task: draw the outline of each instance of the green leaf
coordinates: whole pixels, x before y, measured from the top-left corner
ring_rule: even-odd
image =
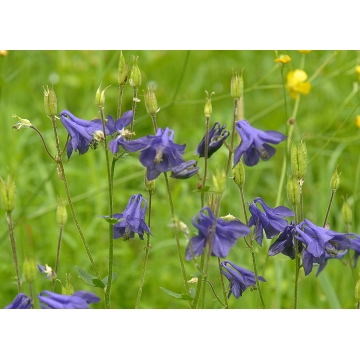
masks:
[[[101,280],[97,278],[93,278],[92,281],[92,282],[95,287],[99,287],[103,289],[105,288],[105,284]]]
[[[77,266],[75,266],[78,272],[80,278],[84,280],[87,284],[94,286],[93,281],[93,279],[97,279],[96,277],[88,273],[79,267]]]
[[[111,283],[113,283],[113,282],[116,278],[118,274],[119,273],[113,272],[112,274],[112,278]],[[108,284],[108,276],[106,276],[102,281],[105,286]]]
[[[182,299],[182,294],[178,294],[171,291],[165,288],[161,287],[159,288],[161,289],[168,294],[173,297],[180,299]]]
[[[105,221],[111,224],[115,224],[118,223],[119,219],[115,218],[105,218],[104,216]]]

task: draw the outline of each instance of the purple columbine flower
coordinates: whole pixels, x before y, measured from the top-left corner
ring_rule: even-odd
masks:
[[[151,234],[150,228],[148,226],[145,221],[147,202],[142,196],[141,194],[131,196],[125,209],[123,213],[118,213],[113,215],[113,217],[122,220],[114,224],[113,233],[113,238],[116,239],[120,238],[124,238],[124,240],[129,240],[130,238],[134,238],[134,234],[137,233],[142,241],[143,239],[144,232]]]
[[[182,179],[186,179],[191,177],[196,174],[199,170],[200,168],[195,165],[197,165],[197,161],[193,160],[189,160],[191,161],[184,162],[177,166],[173,168],[171,168],[172,173],[171,176],[173,178]]]
[[[349,239],[350,234],[339,233],[326,228],[317,226],[307,219],[296,226],[297,235],[294,236],[306,245],[306,248],[302,255],[302,259],[305,275],[308,275],[312,270],[313,262],[321,264],[325,261],[325,255],[326,253],[333,257],[337,255],[339,250],[345,250],[351,248],[351,243]]]
[[[130,124],[133,119],[134,115],[132,110],[129,110],[122,115],[122,117],[114,121],[112,116],[108,115],[108,121],[106,124],[106,135],[111,135],[116,134],[116,138],[109,142],[109,148],[112,153],[115,154],[119,151],[120,145],[128,152],[135,152],[140,150],[146,147],[147,143],[146,138],[142,138],[134,140],[127,140],[135,133],[132,133],[128,130],[124,128]]]
[[[221,218],[217,218],[216,221],[215,233],[212,237],[212,231],[215,219],[214,215],[209,207],[203,207],[200,211],[198,215],[193,217],[192,222],[194,226],[198,229],[198,235],[190,239],[189,243],[186,249],[186,260],[191,260],[195,256],[200,256],[203,252],[206,245],[213,237],[212,244],[212,251],[210,255],[224,258],[227,256],[230,250],[235,244],[238,238],[244,237],[250,233],[250,229],[248,227],[238,220],[234,220],[227,222]],[[206,211],[208,215],[205,214]]]
[[[295,228],[295,224],[293,220],[283,231],[279,236],[277,240],[270,246],[268,253],[269,256],[273,256],[281,252],[283,254],[291,258],[291,259],[295,259],[295,245],[294,238]],[[303,249],[303,244],[300,242],[298,242],[298,253],[300,254]]]
[[[174,131],[167,127],[165,130],[159,128],[155,135],[149,135],[144,138],[138,139],[138,141],[142,141],[146,146],[141,152],[139,157],[141,164],[147,168],[147,180],[151,181],[157,178],[162,172],[166,172],[171,169],[183,163],[184,161],[182,157],[186,145],[180,145],[173,142],[174,138]]]
[[[249,204],[249,210],[252,215],[249,221],[249,227],[255,226],[255,234],[256,240],[260,246],[262,246],[263,234],[264,229],[267,238],[270,239],[284,231],[288,223],[283,217],[291,217],[295,214],[288,208],[283,206],[279,206],[275,208],[271,208],[265,204],[265,202],[259,197],[254,199],[253,203]],[[263,213],[256,205],[257,202],[261,204],[264,210]]]
[[[229,280],[230,284],[230,290],[228,295],[228,299],[232,294],[238,299],[247,288],[250,287],[256,291],[256,281],[255,274],[248,270],[238,266],[233,263],[229,261],[225,261],[221,263],[222,270],[221,271],[224,276]],[[258,279],[263,282],[267,282],[262,276],[258,276]]]
[[[32,305],[32,302],[30,297],[23,293],[19,293],[10,304],[5,307],[5,309],[30,309]]]
[[[40,273],[44,274],[46,278],[50,279],[48,280],[52,280],[56,279],[56,274],[54,270],[46,264],[45,266],[38,264],[37,263],[38,270],[39,268]]]
[[[104,137],[102,125],[101,120],[97,119],[91,121],[80,119],[75,116],[67,110],[63,110],[60,114],[60,119],[62,123],[68,132],[71,138],[67,145],[67,155],[70,160],[72,152],[78,150],[79,154],[83,154],[87,152],[90,146],[96,147],[97,143]]]
[[[223,143],[229,135],[231,133],[228,131],[223,131],[226,126],[226,125],[221,126],[217,121],[209,131],[208,138],[208,157],[209,159],[212,155],[214,153],[221,147]],[[196,151],[194,155],[199,154],[199,157],[204,157],[205,155],[205,144],[206,136],[205,134],[203,138],[201,141],[198,146]]]
[[[89,309],[89,304],[99,302],[100,298],[94,294],[90,292],[84,291],[78,291],[71,295],[61,295],[53,292],[47,291],[43,291],[38,295],[37,295],[40,302],[40,307],[43,309]]]
[[[244,163],[248,166],[254,166],[259,162],[259,158],[265,161],[270,159],[275,154],[276,150],[267,143],[273,144],[277,144],[286,139],[285,135],[276,131],[262,131],[252,127],[246,120],[239,120],[236,124],[236,128],[241,138],[241,143],[234,152],[234,166],[236,166],[243,154],[244,156]]]

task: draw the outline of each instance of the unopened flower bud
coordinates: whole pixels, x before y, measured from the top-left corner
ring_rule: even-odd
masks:
[[[15,206],[15,184],[13,178],[8,175],[7,179],[4,181],[1,177],[0,180],[0,193],[2,206],[5,212],[10,213],[12,212]]]
[[[105,88],[106,89],[101,90],[101,83],[96,93],[95,99],[95,103],[99,109],[104,108],[105,100],[105,92],[110,86],[110,85]]]
[[[129,84],[134,88],[138,88],[141,84],[141,73],[138,64],[138,57],[135,57],[134,59],[134,63],[131,69],[130,73]]]
[[[129,76],[129,70],[128,65],[125,61],[125,59],[121,50],[120,55],[118,71],[118,82],[120,86],[125,86]]]
[[[224,190],[225,192],[226,179],[226,175],[224,171],[220,171],[218,170],[216,174],[212,176],[215,193],[219,194],[223,194]]]
[[[340,184],[340,174],[338,174],[337,169],[337,165],[334,173],[335,174],[333,174],[330,182],[330,186],[333,191],[336,191],[338,188]]]
[[[148,88],[147,94],[146,92],[144,95],[146,109],[148,114],[152,115],[156,114],[158,110],[157,105],[157,101],[156,96],[154,92]]]
[[[153,193],[155,189],[155,180],[147,180],[146,175],[145,177],[145,187],[148,192]]]
[[[294,208],[300,201],[300,188],[298,179],[294,177],[289,177],[287,183],[287,196],[289,201],[292,205]]]
[[[32,283],[35,280],[37,269],[36,263],[34,259],[27,259],[27,257],[24,261],[23,266],[24,275],[25,279],[28,283]]]
[[[47,88],[44,88],[44,107],[46,115],[51,118],[52,117],[56,115],[57,115],[57,100],[55,92],[53,88],[49,89],[48,85]]]
[[[236,166],[232,169],[233,180],[238,187],[241,188],[243,187],[245,180],[245,169],[242,161],[239,161]]]
[[[210,117],[212,113],[212,108],[211,97],[214,93],[215,94],[213,91],[210,95],[210,96],[209,96],[207,91],[205,91],[207,95],[206,100],[205,108],[204,109],[204,113],[206,117]]]
[[[56,214],[56,220],[58,224],[60,227],[64,227],[67,221],[68,216],[67,215],[66,205],[64,200],[60,198],[58,200],[58,204]]]
[[[342,207],[342,217],[346,225],[350,225],[352,221],[352,211],[347,201],[348,200],[345,200]]]
[[[235,99],[240,99],[241,95],[242,95],[244,86],[243,77],[242,75],[243,71],[242,71],[240,75],[236,72],[233,72],[231,82],[231,96]]]

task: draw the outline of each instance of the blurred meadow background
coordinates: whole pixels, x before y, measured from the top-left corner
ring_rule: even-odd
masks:
[[[211,124],[218,122],[231,130],[233,111],[233,100],[230,95],[230,83],[233,70],[239,72],[244,68],[244,117],[253,126],[262,130],[275,130],[286,133],[288,119],[292,114],[295,102],[286,91],[286,112],[280,65],[274,61],[278,54],[287,54],[293,59],[283,67],[284,78],[289,71],[301,68],[308,74],[312,88],[308,95],[301,95],[293,138],[297,143],[305,136],[308,153],[308,167],[304,187],[304,216],[322,227],[331,193],[329,181],[337,165],[341,181],[328,221],[334,231],[347,232],[340,211],[346,195],[353,212],[352,232],[360,233],[359,189],[360,167],[360,123],[356,117],[360,115],[359,74],[355,69],[360,63],[360,51],[312,51],[306,55],[296,50],[262,51],[149,51],[131,51],[122,51],[130,66],[137,55],[142,78],[135,120],[136,138],[153,133],[152,122],[146,111],[142,94],[149,86],[154,90],[160,110],[157,115],[158,127],[169,127],[175,131],[175,143],[186,144],[184,160],[197,159],[194,153],[205,132],[204,110],[206,91],[213,92]],[[49,159],[37,134],[29,129],[15,130],[13,114],[30,120],[41,132],[55,155],[55,142],[50,121],[44,113],[43,87],[52,84],[57,95],[59,112],[66,109],[79,118],[91,120],[100,117],[94,101],[97,87],[112,85],[106,92],[105,114],[116,116],[118,92],[118,71],[119,51],[18,51],[3,52],[0,58],[0,177],[14,176],[16,187],[16,206],[13,214],[20,270],[25,257],[33,254],[38,264],[54,266],[58,234],[55,216],[58,196],[65,197],[63,185],[58,179],[56,166]],[[98,268],[103,277],[107,276],[108,250],[107,223],[98,215],[108,215],[107,178],[102,145],[95,150],[90,149],[85,155],[73,154],[65,169],[78,218]],[[160,286],[179,294],[184,292],[183,283],[173,231],[169,226],[171,219],[164,178],[160,176],[156,181],[153,205],[151,248],[140,306],[146,309],[188,309],[188,302],[167,295]],[[354,288],[360,265],[353,272],[348,263],[335,259],[329,261],[322,273],[316,278],[317,267],[306,278],[300,270],[298,308],[355,308]],[[137,237],[131,241],[114,240],[114,271],[119,274],[111,287],[112,308],[134,308],[141,274],[145,243]],[[293,304],[294,280],[294,262],[282,254],[267,258],[267,251],[273,240],[264,239],[263,247],[255,246],[259,274],[267,280],[262,287],[266,308],[291,308]],[[271,160],[246,169],[245,195],[247,203],[260,196],[271,207],[275,206],[286,143],[276,145],[277,153]],[[71,274],[71,281],[75,290],[93,291],[103,300],[102,291],[87,284],[79,278],[75,266],[93,271],[68,208],[69,218],[64,230],[58,277],[65,286],[65,274]],[[147,197],[143,182],[144,170],[135,153],[116,163],[114,194],[114,212],[122,213],[131,194],[140,193]],[[189,228],[192,237],[197,234],[191,222],[200,209],[200,195],[194,191],[198,180],[194,177],[187,180],[170,179],[176,214]],[[5,216],[3,211],[0,220],[0,309],[10,303],[16,295],[12,258]],[[239,191],[229,178],[221,206],[220,216],[231,214],[243,219]],[[252,271],[252,259],[241,238],[230,252],[228,260]],[[230,297],[229,308],[260,308],[258,292],[247,290],[239,300]],[[226,163],[228,153],[224,145],[209,161],[210,175]],[[50,287],[51,283],[38,272],[34,287],[35,295]],[[220,294],[217,259],[212,257],[210,279]],[[124,91],[123,111],[131,110],[133,89],[127,84]],[[220,306],[208,287],[207,307],[216,309]],[[58,132],[63,145],[68,134],[59,121]],[[185,262],[189,280],[196,270],[192,262]],[[281,205],[290,207],[284,186],[281,191]],[[184,235],[181,239],[184,255],[187,242]],[[27,293],[27,284],[23,282],[22,290]],[[104,307],[102,301],[92,307]],[[59,283],[54,291],[62,292]],[[203,158],[197,164],[203,167]]]

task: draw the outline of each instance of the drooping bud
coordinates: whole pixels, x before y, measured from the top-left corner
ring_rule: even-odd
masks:
[[[56,220],[58,224],[60,227],[64,227],[67,221],[67,213],[65,201],[63,199],[59,198],[58,200],[58,204],[56,214]]]
[[[12,212],[15,206],[15,186],[14,179],[8,175],[7,179],[4,181],[1,177],[0,180],[0,193],[2,206],[5,212],[10,213]]]
[[[23,119],[18,116],[15,114],[13,114],[12,117],[18,119],[18,121],[14,126],[13,124],[12,128],[15,128],[18,132],[22,127],[29,128],[33,126],[31,122],[27,119]]]
[[[287,196],[289,201],[292,205],[294,208],[300,201],[300,188],[298,179],[294,177],[288,177],[287,184]]]
[[[206,117],[210,117],[212,113],[212,109],[211,96],[216,93],[214,92],[212,92],[209,97],[207,90],[206,92],[205,90],[206,95],[207,95],[206,99],[206,103],[204,109],[204,113]]]
[[[220,171],[218,169],[216,175],[214,175],[212,176],[214,188],[215,193],[218,194],[223,194],[224,190],[225,192],[226,179],[226,175],[224,171]]]
[[[153,115],[157,113],[158,109],[157,105],[157,101],[156,96],[154,92],[148,88],[148,90],[145,94],[144,92],[144,97],[146,109],[148,114]]]
[[[112,85],[107,86],[105,89],[101,90],[101,82],[100,85],[98,89],[97,90],[95,98],[95,103],[99,109],[103,109],[104,108],[105,100],[105,91]]]
[[[352,211],[347,201],[347,199],[345,199],[345,200],[342,207],[342,217],[346,225],[350,225],[352,221]]]
[[[45,89],[44,87],[44,107],[46,115],[50,118],[56,115],[57,115],[57,100],[55,92],[53,88],[49,89],[48,85]]]
[[[244,86],[243,75],[243,70],[242,70],[240,75],[236,72],[233,71],[232,75],[231,84],[231,96],[235,99],[240,99],[241,95],[242,95]]]
[[[29,283],[31,283],[35,280],[37,269],[37,268],[35,260],[31,258],[32,259],[25,258],[23,265],[24,276],[26,281]]]
[[[121,50],[120,55],[118,71],[118,82],[120,86],[125,86],[125,85],[128,80],[129,74],[129,70],[128,65],[125,61],[125,59]]]
[[[134,88],[138,88],[141,84],[141,72],[138,65],[138,57],[134,57],[134,63],[131,69],[130,73],[129,84]]]
[[[330,186],[333,191],[336,191],[338,188],[340,184],[340,178],[341,172],[339,175],[337,171],[337,165],[336,168],[333,174],[330,182]]]
[[[242,161],[240,160],[237,164],[232,170],[233,180],[239,188],[242,188],[244,184],[245,180],[245,169]]]

